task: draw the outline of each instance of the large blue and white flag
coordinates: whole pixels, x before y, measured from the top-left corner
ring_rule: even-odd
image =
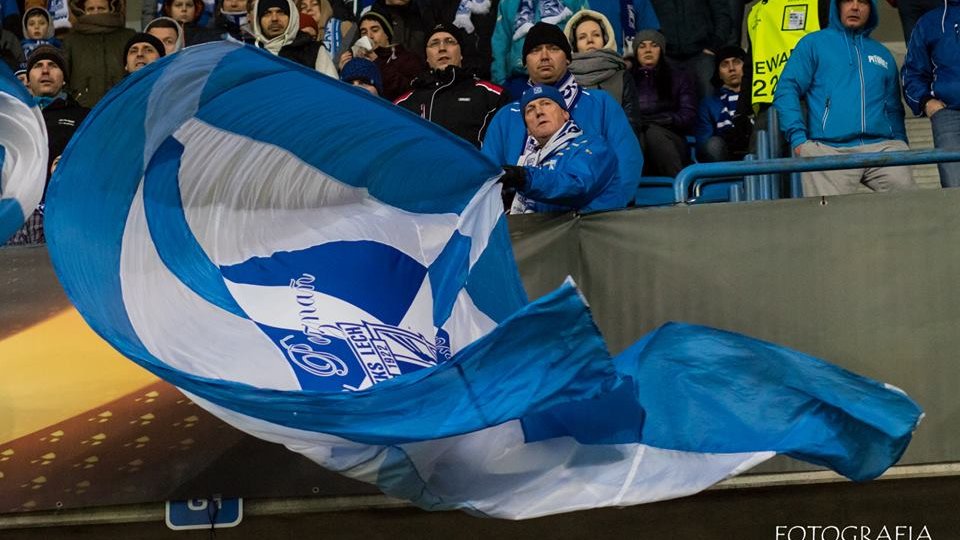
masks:
[[[182,389],[197,403],[242,430],[289,447],[328,467],[428,509],[458,508],[485,515],[518,519],[592,507],[628,505],[692,494],[781,452],[832,468],[855,480],[876,477],[903,453],[922,413],[904,393],[809,357],[735,334],[681,324],[666,325],[612,360],[574,284],[527,304],[513,260],[499,194],[499,167],[465,142],[376,97],[256,49],[220,42],[187,49],[131,75],[99,103],[68,147],[48,193],[47,236],[55,268],[69,296],[94,330],[129,358]]]
[[[43,193],[46,177],[47,151],[47,135],[42,115],[33,98],[22,84],[4,64],[0,63],[0,245],[6,242],[23,224],[40,202]]]

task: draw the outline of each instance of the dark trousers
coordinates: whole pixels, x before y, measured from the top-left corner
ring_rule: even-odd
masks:
[[[675,177],[684,166],[689,163],[689,152],[685,138],[666,128],[656,125],[650,125],[640,133],[639,140],[644,157],[643,176],[660,176]]]

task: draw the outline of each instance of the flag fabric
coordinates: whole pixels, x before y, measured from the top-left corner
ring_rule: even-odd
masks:
[[[41,114],[32,97],[23,85],[4,64],[0,64],[0,244],[6,242],[23,224],[40,202],[46,180],[47,144],[46,128]]]
[[[323,465],[428,509],[461,509],[481,515],[519,519],[594,507],[628,505],[692,494],[781,452],[829,467],[859,481],[877,476],[901,457],[922,412],[903,392],[790,350],[735,334],[685,324],[667,324],[612,359],[573,282],[528,304],[513,260],[497,182],[501,169],[467,143],[377,97],[254,48],[222,42],[185,49],[129,76],[100,102],[69,144],[49,189],[46,227],[52,261],[68,295],[93,329],[126,356],[183,390],[194,401],[241,430],[291,448]]]

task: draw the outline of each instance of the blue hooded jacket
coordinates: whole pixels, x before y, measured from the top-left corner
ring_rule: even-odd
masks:
[[[878,9],[875,0],[870,0],[871,7],[867,23],[863,28],[855,31],[844,27],[840,19],[837,0],[831,0],[828,28],[807,35],[800,40],[789,59],[775,91],[774,104],[780,115],[781,127],[791,147],[795,148],[810,139],[839,147],[850,147],[897,139],[906,142],[903,105],[900,99],[900,88],[895,59],[884,46],[868,36],[878,23]],[[808,108],[807,119],[803,118],[800,102],[805,96]]]
[[[923,115],[925,102],[932,98],[942,100],[949,109],[960,110],[960,0],[945,0],[943,9],[935,9],[924,14],[918,21],[911,35],[902,74],[905,99],[908,105],[917,116]]]
[[[569,108],[571,117],[587,136],[596,135],[608,145],[617,159],[618,165],[616,175],[602,197],[595,201],[591,210],[625,208],[634,198],[640,179],[643,166],[643,157],[638,141],[622,108],[609,94],[603,91],[590,91],[581,88],[580,94]],[[516,164],[524,148],[527,136],[527,131],[519,102],[515,101],[500,109],[494,117],[486,133],[481,150],[498,164],[509,165]],[[554,86],[559,86],[572,75],[568,72]]]
[[[525,166],[527,182],[521,193],[533,200],[533,212],[560,212],[574,210],[584,213],[602,210],[621,208],[613,181],[616,175],[617,159],[606,144],[596,136],[582,134],[543,158],[543,166],[535,167]]]

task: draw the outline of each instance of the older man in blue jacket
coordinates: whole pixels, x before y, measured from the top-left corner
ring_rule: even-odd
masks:
[[[904,92],[907,104],[917,116],[926,115],[931,121],[935,147],[942,148],[960,149],[960,0],[946,0],[942,8],[928,12],[920,18],[912,33],[903,70]],[[943,163],[938,165],[942,187],[960,187],[960,163]]]
[[[878,23],[876,0],[832,0],[828,28],[807,35],[799,41],[784,69],[775,93],[774,104],[780,114],[782,128],[795,156],[841,155],[853,153],[908,150],[897,69],[893,56],[884,46],[868,36]],[[803,191],[806,196],[833,195],[856,192],[861,183],[875,191],[907,190],[916,188],[909,166],[803,173]],[[806,100],[808,111],[805,120],[800,105],[801,98]]]
[[[528,136],[517,166],[504,165],[505,173],[501,180],[505,187],[515,189],[517,193],[508,212],[513,213],[528,213],[572,210],[588,212],[621,207],[612,181],[616,175],[617,161],[607,145],[598,135],[586,135],[571,118],[562,94],[551,86],[537,85],[524,92],[520,101]]]
[[[588,91],[579,86],[568,68],[572,55],[570,45],[561,29],[546,23],[537,23],[528,33],[523,46],[523,52],[529,77],[528,86],[540,85],[551,86],[561,94],[572,119],[586,135],[605,140],[616,157],[618,166],[607,195],[604,199],[604,209],[623,208],[631,203],[636,193],[643,166],[643,157],[638,141],[622,108],[610,95],[602,91]],[[512,102],[499,110],[492,120],[483,143],[482,151],[498,163],[506,165],[516,165],[527,144],[528,136],[524,120],[524,114],[519,102]]]

